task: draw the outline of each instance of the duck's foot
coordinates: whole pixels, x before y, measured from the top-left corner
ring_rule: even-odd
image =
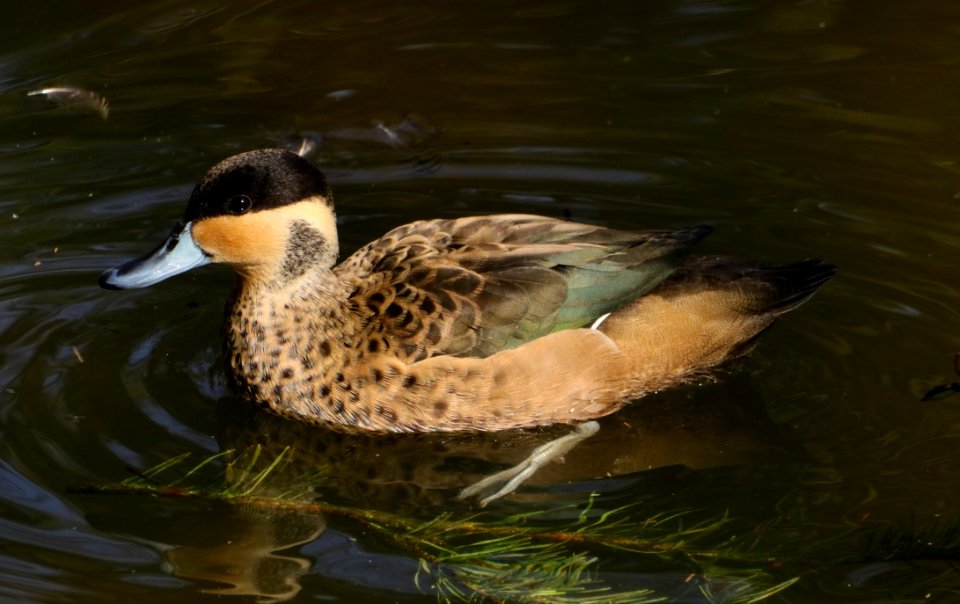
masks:
[[[574,431],[538,447],[534,450],[526,460],[511,468],[496,473],[465,488],[459,493],[458,498],[463,499],[480,495],[491,490],[500,484],[504,483],[500,489],[479,500],[480,507],[484,507],[490,502],[513,492],[528,478],[547,463],[565,454],[574,448],[579,443],[597,433],[600,425],[595,421],[589,421],[578,425]]]

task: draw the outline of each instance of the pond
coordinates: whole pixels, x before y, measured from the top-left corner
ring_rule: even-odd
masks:
[[[590,2],[211,2],[96,3],[80,12],[74,3],[42,0],[7,7],[0,50],[0,223],[4,234],[0,262],[0,600],[13,602],[430,601],[476,597],[507,600],[739,602],[768,595],[770,602],[952,601],[960,591],[955,565],[960,545],[960,378],[954,357],[960,350],[959,4],[929,0],[905,3],[856,0],[669,0]],[[648,396],[602,421],[600,433],[485,510],[456,498],[459,488],[528,454],[556,430],[480,435],[377,437],[344,435],[263,416],[232,397],[223,377],[219,330],[231,271],[210,266],[143,290],[112,292],[97,287],[99,273],[154,247],[171,230],[198,178],[215,162],[240,151],[271,146],[299,149],[326,173],[336,199],[342,257],[395,226],[417,219],[500,213],[533,213],[630,230],[713,224],[716,230],[696,251],[780,263],[818,257],[838,266],[836,277],[767,332],[750,356],[711,378]],[[227,486],[189,495],[225,477]]]

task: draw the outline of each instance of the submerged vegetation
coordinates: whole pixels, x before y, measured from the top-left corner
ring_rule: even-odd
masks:
[[[76,490],[85,493],[197,498],[273,514],[307,514],[355,525],[363,534],[419,561],[411,580],[419,592],[435,594],[441,602],[641,603],[673,600],[736,603],[760,602],[793,586],[815,566],[858,564],[878,561],[953,560],[960,558],[958,524],[903,531],[854,530],[831,538],[823,550],[837,552],[837,544],[855,544],[858,554],[826,560],[806,548],[784,552],[782,539],[764,537],[776,532],[773,524],[738,533],[729,515],[699,521],[691,509],[642,518],[633,504],[604,509],[602,497],[595,494],[572,504],[499,517],[491,512],[458,514],[446,512],[426,520],[391,512],[339,505],[318,500],[313,489],[317,476],[276,479],[295,454],[289,447],[270,459],[258,445],[242,452],[226,451],[190,465],[186,453],[117,484],[87,486]],[[677,579],[671,585],[637,586],[638,567],[662,570],[666,565]],[[628,574],[601,567],[602,555],[616,550],[622,571],[624,555],[631,560]]]

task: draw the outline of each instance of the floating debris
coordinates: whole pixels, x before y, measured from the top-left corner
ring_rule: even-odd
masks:
[[[407,115],[400,122],[390,125],[386,125],[381,122],[375,122],[373,132],[375,139],[379,139],[396,149],[413,146],[438,135],[438,130],[421,118],[414,115]]]
[[[78,362],[82,364],[86,362],[76,345],[71,345],[71,350],[73,353]]]
[[[63,108],[76,109],[95,112],[104,120],[108,118],[109,112],[109,106],[107,100],[102,96],[94,92],[74,87],[64,86],[66,87],[50,87],[28,92],[26,96],[44,96],[51,102]]]
[[[315,151],[324,146],[324,138],[322,133],[308,132],[303,135],[300,141],[296,154],[302,157],[306,157],[310,155]]]
[[[421,157],[425,149],[429,148],[430,141],[440,134],[441,130],[433,126],[419,116],[408,114],[397,123],[387,124],[376,120],[368,128],[339,128],[325,132],[309,131],[268,135],[281,146],[309,160],[318,160],[317,155],[322,151],[336,151],[337,143],[386,145],[399,152],[411,150],[415,153],[413,169],[418,174],[435,172],[439,168],[440,156],[436,153]]]
[[[922,398],[922,402],[934,400],[940,400],[948,397],[960,392],[960,383],[956,382],[946,384],[942,384],[934,387],[927,391]],[[953,355],[953,366],[956,373],[960,376],[960,352]]]
[[[327,97],[338,101],[355,95],[357,91],[352,89],[344,89],[340,90],[334,91],[324,95]]]
[[[385,144],[396,149],[413,147],[429,140],[438,135],[440,131],[418,116],[410,114],[395,124],[385,124],[379,121],[374,121],[371,128],[342,128],[329,131],[323,134],[327,141],[336,140]]]
[[[268,136],[281,147],[295,153],[300,156],[308,159],[326,146],[325,134],[315,131],[301,131],[291,134],[269,134]]]
[[[935,387],[926,392],[921,400],[925,402],[944,399],[954,395],[960,391],[960,383],[955,382],[948,384],[942,384]]]

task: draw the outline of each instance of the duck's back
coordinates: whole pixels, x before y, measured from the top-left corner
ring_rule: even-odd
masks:
[[[333,270],[338,278],[350,284],[349,307],[365,330],[368,347],[378,352],[386,351],[408,362],[439,355],[485,357],[559,330],[583,326],[651,290],[681,265],[689,248],[711,231],[706,225],[679,231],[627,232],[530,215],[502,215],[416,222],[398,228],[357,251]]]

